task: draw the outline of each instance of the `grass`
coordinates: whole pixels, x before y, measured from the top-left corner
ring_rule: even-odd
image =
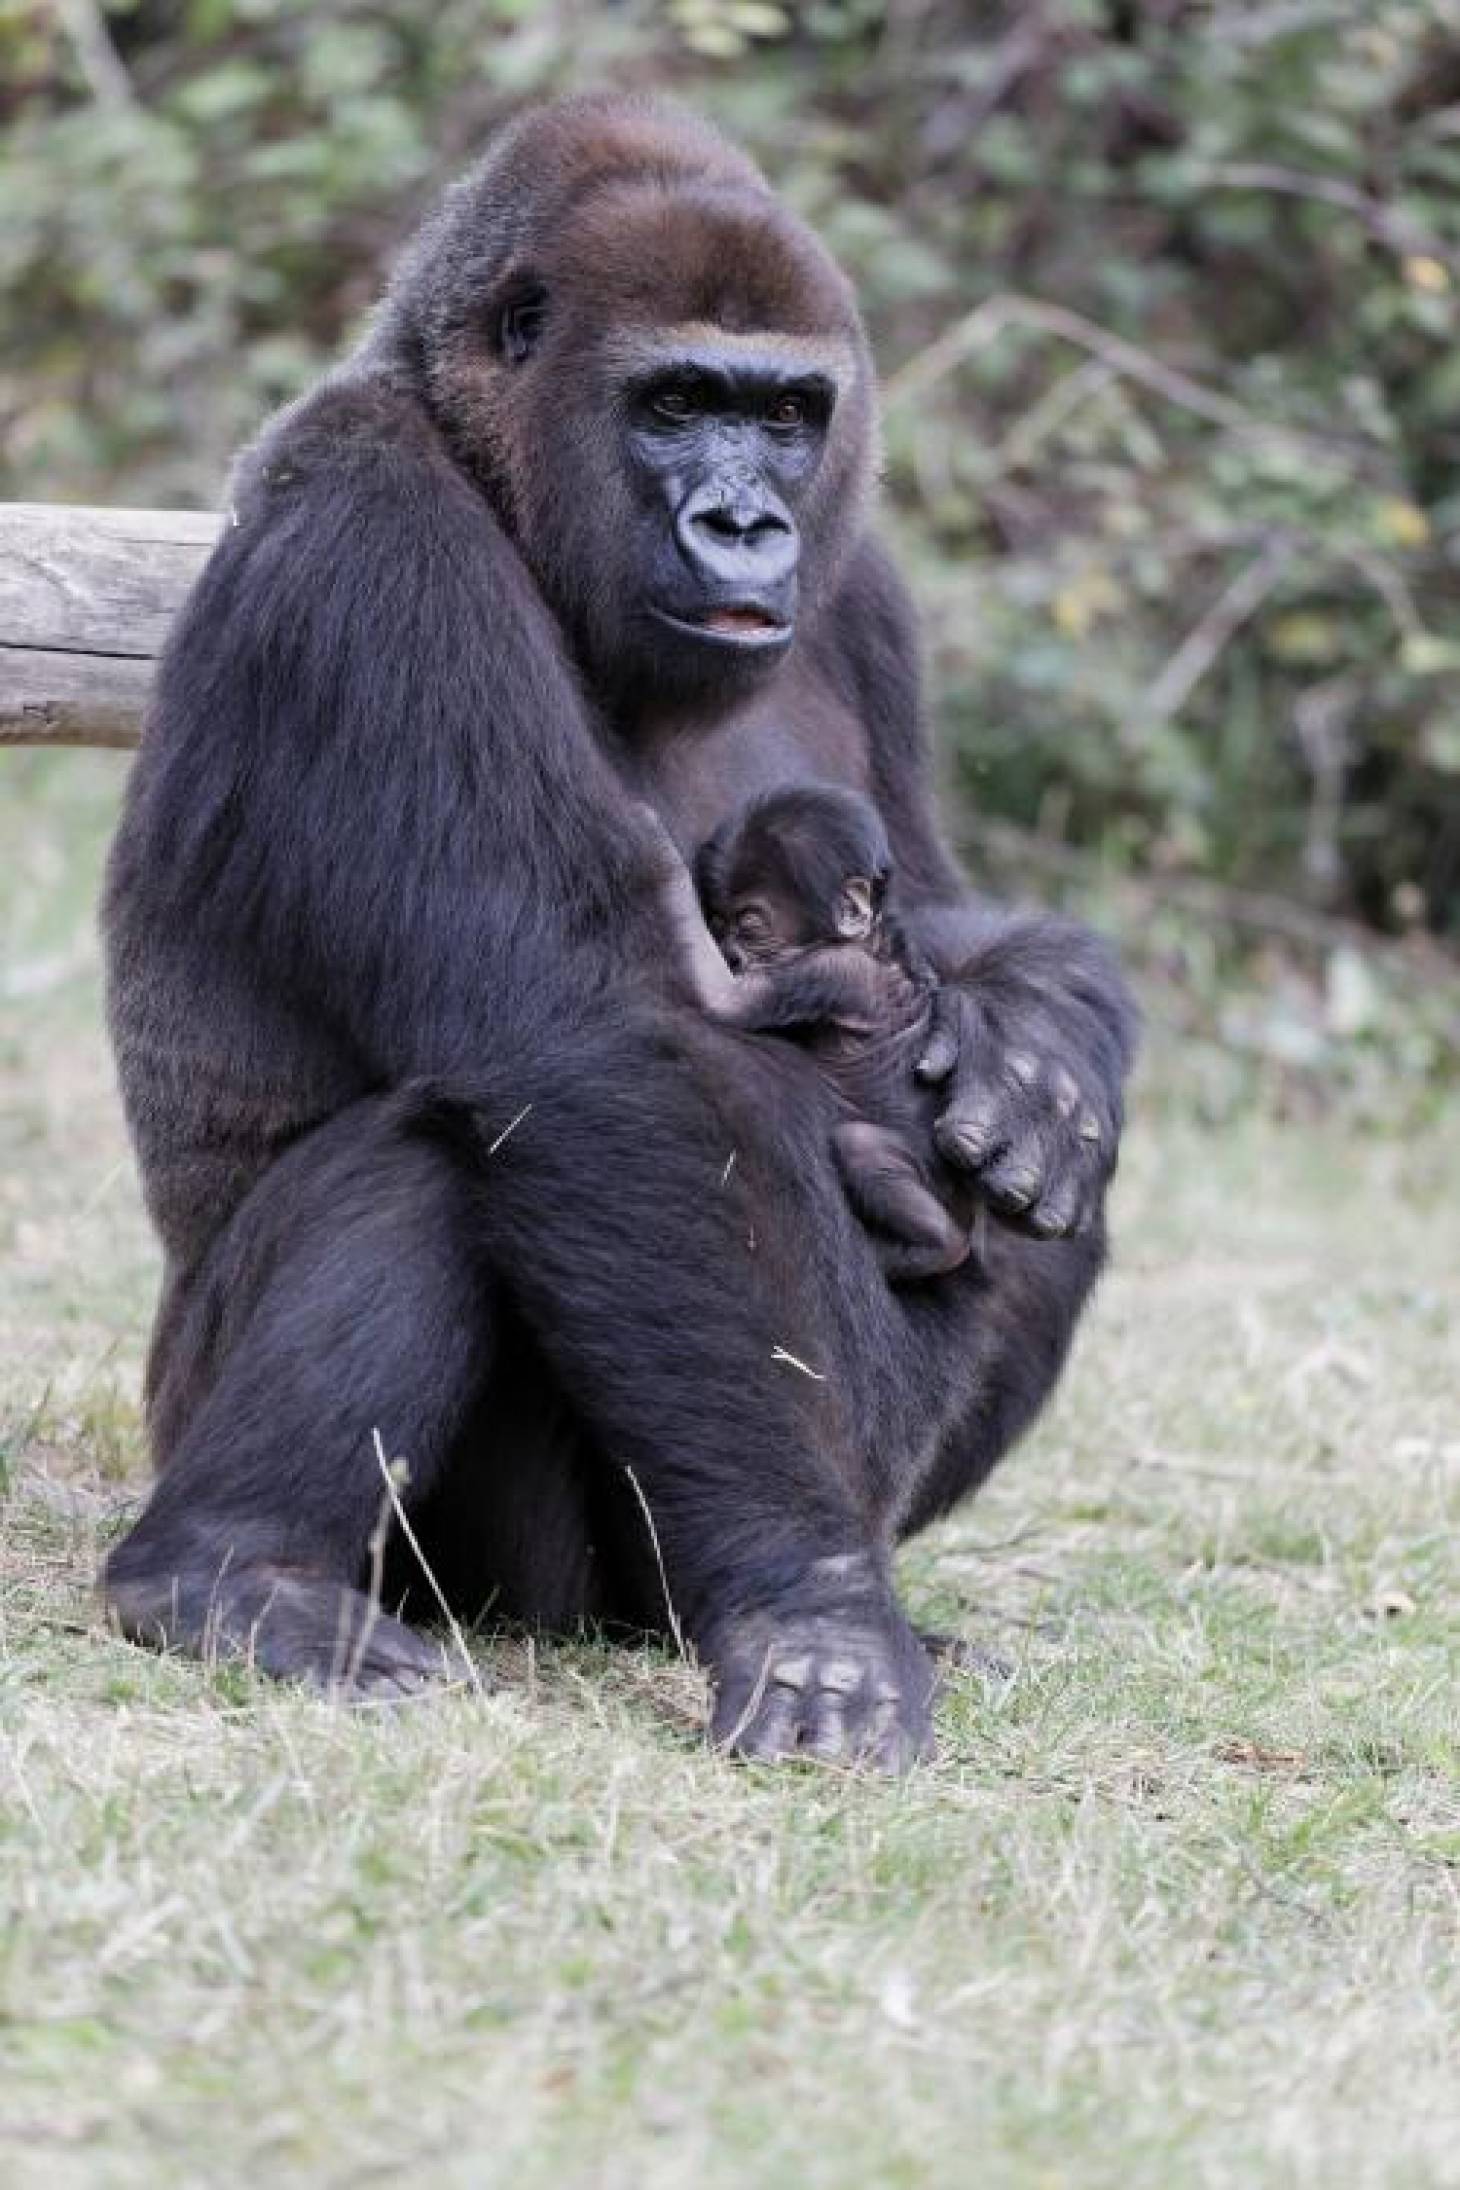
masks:
[[[1249,1122],[1221,1132],[1139,1117],[1117,1201],[1121,1250],[1057,1408],[984,1498],[907,1557],[906,1592],[921,1617],[960,1626],[1014,1662],[1008,1684],[955,1677],[941,1712],[941,1761],[902,1785],[725,1767],[700,1747],[698,1679],[666,1654],[484,1645],[491,1693],[348,1717],[243,1675],[148,1658],[97,1628],[87,1593],[99,1550],[142,1480],[136,1378],[155,1274],[102,1044],[90,907],[119,772],[102,756],[7,757],[0,821],[0,1406],[6,1483],[0,1534],[0,2179],[8,2186],[342,2183],[664,2186],[1134,2186],[1422,2186],[1460,2183],[1460,1286],[1454,1216],[1460,1125],[1402,1143]]]

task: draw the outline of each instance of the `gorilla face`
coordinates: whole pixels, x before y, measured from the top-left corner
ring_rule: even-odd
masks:
[[[631,619],[652,626],[660,652],[720,665],[772,663],[788,649],[795,632],[802,539],[798,513],[821,462],[837,395],[835,378],[811,349],[798,370],[750,338],[738,341],[708,329],[702,340],[669,342],[650,348],[622,390],[623,456],[635,503],[637,546],[629,553],[638,592]]]
[[[863,470],[856,422],[857,352],[844,334],[732,328],[722,299],[717,320],[672,317],[678,297],[663,296],[664,324],[645,326],[629,301],[599,291],[590,311],[581,289],[537,282],[530,327],[512,320],[517,359],[507,394],[517,455],[508,468],[519,542],[598,690],[709,702],[718,693],[730,700],[775,670],[795,641],[799,615],[848,545]]]
[[[623,722],[659,703],[731,704],[783,661],[856,540],[873,465],[873,375],[850,287],[813,235],[779,205],[744,158],[686,121],[642,141],[631,115],[567,154],[552,136],[553,118],[533,123],[452,197],[426,257],[407,268],[400,287],[413,355],[448,441],[491,498],[562,628],[592,692]]]

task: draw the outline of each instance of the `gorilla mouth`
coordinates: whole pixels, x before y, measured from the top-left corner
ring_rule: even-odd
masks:
[[[769,649],[785,645],[792,636],[792,624],[766,607],[751,603],[716,604],[687,618],[662,607],[654,611],[657,619],[681,633],[702,641],[707,639],[719,645],[744,650]]]
[[[727,607],[710,611],[703,619],[703,627],[716,632],[749,635],[778,631],[784,627],[765,611],[755,608]]]

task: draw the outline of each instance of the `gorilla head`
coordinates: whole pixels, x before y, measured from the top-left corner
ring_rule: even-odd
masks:
[[[381,330],[413,375],[458,458],[482,484],[567,633],[588,681],[604,695],[634,691],[672,698],[742,688],[785,658],[798,625],[826,596],[858,527],[873,463],[874,409],[869,354],[851,289],[810,231],[778,204],[756,167],[702,123],[661,104],[615,98],[574,100],[524,117],[454,191],[397,274]]]
[[[850,944],[873,950],[882,947],[881,921],[892,872],[892,857],[883,820],[868,798],[835,785],[797,784],[764,793],[731,812],[696,854],[694,878],[709,928],[734,971],[754,964],[776,964],[830,946]]]

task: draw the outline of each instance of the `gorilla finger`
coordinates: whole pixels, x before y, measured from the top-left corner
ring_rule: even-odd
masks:
[[[1088,1104],[1079,1113],[1075,1120],[1075,1132],[1081,1157],[1087,1167],[1106,1175],[1113,1169],[1118,1138],[1113,1126],[1107,1126]]]
[[[957,1062],[959,1051],[956,1037],[945,1030],[934,1030],[916,1067],[916,1078],[924,1085],[938,1084],[950,1077]]]
[[[902,1776],[917,1763],[932,1754],[931,1728],[916,1728],[909,1724],[896,1702],[884,1699],[875,1705],[862,1730],[855,1760],[863,1767],[892,1776]]]
[[[1078,1157],[1067,1169],[1076,1204],[1073,1219],[1066,1228],[1064,1236],[1075,1238],[1085,1235],[1099,1222],[1104,1206],[1110,1170],[1108,1166],[1094,1167]]]
[[[773,1684],[768,1690],[750,1725],[735,1744],[736,1752],[748,1760],[770,1762],[797,1755],[803,1715],[803,1693],[798,1689]]]
[[[354,1645],[344,1664],[334,1669],[323,1684],[331,1698],[347,1703],[363,1700],[377,1701],[418,1695],[452,1682],[452,1673],[441,1646],[381,1615],[375,1629]]]
[[[804,1745],[807,1754],[824,1762],[845,1763],[853,1753],[847,1718],[847,1699],[840,1690],[822,1689],[817,1691],[811,1702]]]
[[[1048,1184],[1035,1205],[1029,1209],[1026,1219],[1029,1230],[1041,1238],[1070,1237],[1081,1231],[1088,1220],[1088,1200],[1077,1177],[1068,1171],[1063,1171]]]
[[[939,1084],[949,1078],[957,1065],[963,1046],[963,1017],[962,1000],[955,991],[943,990],[935,994],[932,1005],[930,1033],[916,1068],[916,1078],[925,1085]]]
[[[935,1123],[934,1136],[939,1149],[950,1162],[964,1169],[979,1170],[1001,1151],[1008,1138],[1009,1118],[1006,1105],[994,1091],[971,1091],[967,1096],[962,1094]]]
[[[1040,1136],[1026,1131],[1008,1145],[995,1162],[981,1173],[981,1184],[991,1203],[1002,1212],[1018,1214],[1028,1210],[1045,1197],[1049,1183],[1049,1155]]]
[[[1081,1101],[1081,1088],[1073,1073],[1064,1064],[1055,1064],[1050,1075],[1050,1085],[1056,1114],[1062,1120],[1069,1120],[1078,1109]]]

